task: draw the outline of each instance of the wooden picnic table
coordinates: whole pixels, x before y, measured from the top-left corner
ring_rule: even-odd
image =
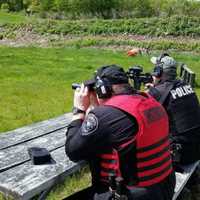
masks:
[[[68,125],[71,120],[71,114],[69,113],[56,118],[37,123],[5,133],[0,135],[0,190],[6,195],[12,195],[16,199],[22,199],[24,200],[29,199],[43,191],[49,188],[56,182],[61,178],[61,179],[71,174],[79,169],[85,162],[75,163],[69,160],[65,153],[64,149],[65,139],[66,139],[65,134]],[[41,165],[33,165],[31,161],[27,149],[30,147],[42,147],[48,149],[51,153],[52,157],[56,162],[55,164]]]

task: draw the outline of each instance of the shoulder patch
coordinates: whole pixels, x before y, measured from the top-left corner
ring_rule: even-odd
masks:
[[[96,116],[92,113],[89,113],[85,120],[84,121],[81,128],[81,134],[84,136],[88,135],[96,131],[98,127],[98,120]]]

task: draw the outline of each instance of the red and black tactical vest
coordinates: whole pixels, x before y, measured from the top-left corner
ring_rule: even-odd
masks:
[[[123,95],[115,96],[110,99],[106,101],[105,105],[114,107],[126,112],[135,117],[139,126],[139,129],[135,137],[129,141],[112,150],[112,152],[99,155],[101,159],[100,166],[100,176],[102,181],[108,180],[109,175],[113,174],[117,176],[121,176],[119,154],[119,150],[124,148],[131,144],[135,143],[136,147],[136,156],[137,163],[136,164],[136,168],[132,168],[134,176],[137,181],[133,184],[127,184],[127,187],[144,187],[153,185],[160,182],[168,176],[172,171],[172,163],[170,154],[169,143],[169,137],[168,133],[169,131],[168,118],[166,113],[163,107],[151,97],[146,94],[144,95]]]

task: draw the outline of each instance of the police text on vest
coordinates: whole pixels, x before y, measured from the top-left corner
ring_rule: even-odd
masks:
[[[178,97],[181,97],[194,93],[194,92],[191,86],[189,85],[184,85],[186,86],[182,86],[172,90],[170,92],[174,100],[175,99]]]

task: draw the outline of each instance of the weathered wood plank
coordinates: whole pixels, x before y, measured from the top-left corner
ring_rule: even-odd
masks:
[[[16,146],[5,149],[0,151],[0,172],[4,171],[13,166],[19,165],[19,164],[24,162],[30,160],[27,149],[30,147],[41,147],[46,148],[50,151],[55,149],[64,145],[65,141],[65,136],[66,128],[63,128],[63,129],[53,132],[47,135],[42,136],[33,140],[20,144]]]
[[[177,200],[176,199],[184,187],[191,176],[192,174],[195,170],[199,164],[199,161],[198,161],[194,163],[183,167],[184,171],[184,173],[180,173],[176,172],[176,182],[175,193],[173,197],[173,200]]]
[[[71,120],[71,118],[72,114],[70,113],[66,114],[65,114],[59,117],[47,120],[37,123],[21,128],[11,131],[5,133],[0,135],[0,150],[7,148],[8,148],[13,145],[18,145],[16,144],[21,143],[41,136],[42,135],[47,134],[54,131],[62,128],[67,126]]]
[[[52,152],[52,156],[56,163],[51,165],[38,165],[40,166],[33,165],[29,162],[11,169],[0,174],[0,191],[8,195],[12,195],[16,199],[26,200],[32,197],[51,186],[55,181],[62,177],[62,178],[71,174],[85,164],[85,161],[78,164],[74,163],[68,159],[64,151],[64,146]]]

